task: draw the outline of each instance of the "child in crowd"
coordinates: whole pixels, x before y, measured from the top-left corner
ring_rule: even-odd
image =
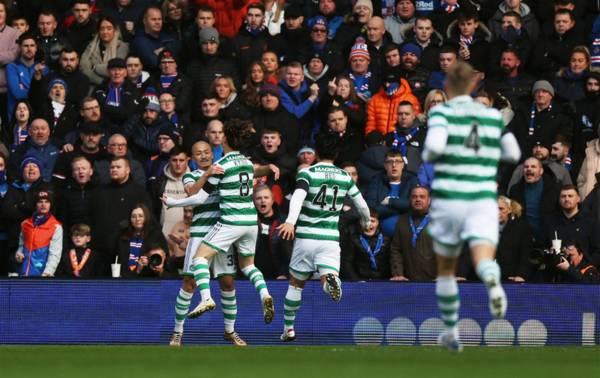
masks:
[[[63,254],[60,269],[63,276],[68,277],[89,277],[97,275],[97,254],[90,248],[91,236],[91,227],[85,224],[76,224],[71,227],[71,241],[69,244],[69,249]]]

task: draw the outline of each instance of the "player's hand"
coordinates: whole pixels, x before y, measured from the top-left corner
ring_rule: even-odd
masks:
[[[269,164],[268,166],[273,175],[273,177],[275,181],[279,180],[280,174],[280,169],[274,164]]]
[[[406,277],[402,275],[398,275],[396,276],[392,276],[390,279],[390,281],[408,281],[410,280]]]
[[[209,177],[215,175],[225,174],[224,173],[224,168],[216,164],[212,164],[207,170],[205,174]]]
[[[525,279],[519,276],[515,276],[513,277],[508,277],[508,280],[515,282],[522,283],[520,282],[525,282]]]
[[[294,225],[288,223],[284,223],[277,227],[277,229],[279,232],[279,236],[281,237],[285,240],[292,240],[294,237]]]
[[[16,262],[21,263],[24,261],[24,257],[25,257],[23,253],[22,252],[18,252],[15,254],[15,258]]]
[[[168,237],[171,241],[178,245],[180,245],[184,240],[184,238],[180,237],[177,236],[173,234],[169,234]]]
[[[55,276],[51,273],[46,272],[42,273],[42,277],[53,277]]]
[[[162,202],[167,209],[170,208],[170,207],[168,203],[169,199],[166,194],[163,194],[160,198]]]

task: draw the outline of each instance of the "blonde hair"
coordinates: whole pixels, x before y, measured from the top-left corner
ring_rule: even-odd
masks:
[[[507,206],[509,207],[511,215],[517,218],[521,217],[523,212],[523,208],[521,204],[520,203],[505,196],[498,196],[498,201],[503,203]]]
[[[464,94],[468,94],[471,85],[475,79],[475,71],[471,65],[465,62],[459,61],[449,69],[446,76],[446,82],[450,90],[456,95]]]
[[[445,103],[448,100],[446,95],[445,92],[439,89],[433,89],[428,92],[428,93],[425,98],[424,103],[423,109],[425,110],[422,112],[426,114],[431,107],[431,103],[434,99],[436,95],[441,95]]]

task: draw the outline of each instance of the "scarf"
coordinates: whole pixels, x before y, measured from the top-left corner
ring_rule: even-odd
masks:
[[[469,46],[473,43],[474,39],[474,36],[466,37],[461,34],[459,38],[461,42],[465,43],[468,47]]]
[[[537,110],[536,105],[535,100],[532,104],[531,109],[530,120],[528,130],[528,134],[529,136],[533,136],[535,131],[535,126],[536,108]],[[551,111],[552,109],[552,103],[550,103],[549,108],[548,106],[547,111]]]
[[[129,252],[128,267],[129,271],[135,271],[141,252],[142,247],[143,243],[143,239],[139,237],[132,237],[129,242]]]
[[[71,249],[69,252],[69,257],[74,276],[79,277],[80,277],[80,273],[83,268],[87,262],[91,254],[91,250],[88,248],[86,248],[83,254],[80,262],[78,262],[77,254],[76,249]]]
[[[416,135],[419,129],[416,127],[410,129],[409,134],[405,135],[400,134],[396,131],[394,131],[393,136],[394,136],[394,140],[392,144],[392,150],[396,150],[400,152],[403,157],[406,157],[407,153],[407,145],[410,140]]]
[[[420,234],[424,229],[427,225],[429,221],[429,217],[427,213],[416,228],[415,225],[412,215],[409,215],[408,219],[412,234],[411,245],[413,248],[417,248],[416,247],[417,240]]]
[[[106,100],[106,105],[108,105],[118,107],[120,106],[122,87],[122,85],[118,87],[113,87],[112,83],[109,83],[108,88]]]
[[[400,87],[400,83],[398,82],[393,82],[395,83],[390,83],[390,84],[386,89],[386,94],[390,97],[394,95],[398,90]]]
[[[383,233],[380,232],[377,237],[377,240],[374,249],[371,249],[369,242],[363,235],[360,235],[360,241],[362,246],[365,251],[369,256],[371,268],[376,271],[378,270],[378,266],[376,261],[376,257],[382,249],[384,239],[383,237]]]
[[[177,75],[168,76],[162,75],[160,75],[160,84],[162,89],[164,90],[168,89],[175,80],[177,77]]]
[[[369,71],[363,75],[357,76],[349,72],[349,78],[353,81],[355,88],[357,92],[365,95],[370,98],[371,97],[370,84],[370,79],[373,74]]]
[[[14,131],[13,145],[11,149],[13,153],[17,149],[15,148],[23,143],[24,143],[28,136],[28,134],[29,124],[27,124],[24,129],[19,128],[18,124],[15,126]]]
[[[572,72],[570,68],[567,68],[565,71],[565,77],[571,80],[578,80],[584,78],[586,75],[587,77],[588,72],[584,71],[578,74]]]
[[[47,222],[50,216],[50,214],[40,214],[36,211],[33,215],[32,218],[32,222],[36,228],[42,225]]]
[[[246,30],[251,36],[256,37],[260,35],[265,29],[265,26],[263,25],[255,29],[252,29],[247,23],[245,27]]]
[[[454,5],[450,5],[445,3],[445,1],[442,1],[440,4],[440,9],[441,9],[447,13],[451,13],[460,8],[460,6],[458,3]]]

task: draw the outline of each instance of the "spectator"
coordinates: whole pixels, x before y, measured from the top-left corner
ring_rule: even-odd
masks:
[[[360,219],[360,215],[353,202],[350,197],[345,197],[343,203],[339,223],[340,239],[345,240],[355,232],[354,227]],[[358,170],[353,162],[343,162],[338,166],[348,173],[356,185],[358,185]]]
[[[227,76],[234,78],[234,82],[239,82],[239,78],[238,69],[233,61],[223,56],[219,52],[220,41],[219,35],[216,29],[212,27],[208,27],[200,30],[199,35],[200,48],[201,52],[198,57],[190,61],[187,68],[187,73],[194,83],[194,98],[205,98],[209,93],[210,87],[216,77]]]
[[[423,187],[417,186],[410,191],[410,209],[408,213],[401,215],[394,231],[390,249],[391,281],[431,281],[435,279],[437,270],[435,255],[433,251],[433,242],[426,229],[429,222],[429,217],[428,213],[431,201],[429,190]]]
[[[437,89],[431,89],[427,94],[424,100],[423,104],[423,112],[418,117],[423,125],[426,126],[427,124],[429,110],[435,106],[445,103],[448,99],[444,91]]]
[[[110,167],[112,159],[116,157],[122,157],[128,159],[130,163],[131,176],[134,183],[141,187],[146,187],[146,177],[144,168],[138,160],[133,159],[132,155],[128,149],[127,139],[121,134],[115,133],[108,139],[107,148],[108,157],[104,159],[94,161],[94,172],[98,178],[99,184],[105,185],[111,183]]]
[[[182,220],[176,223],[169,232],[166,239],[169,249],[169,254],[168,269],[173,272],[177,271],[180,275],[182,273],[187,245],[191,236],[190,233],[193,216],[193,207],[184,207],[183,210],[184,215]]]
[[[524,67],[517,51],[508,48],[501,53],[499,64],[499,71],[498,75],[490,79],[490,85],[509,101],[514,106],[518,106],[520,103],[529,101],[531,97],[531,90],[535,80],[532,76],[524,72]]]
[[[6,65],[12,62],[17,58],[19,46],[17,44],[20,32],[5,23],[7,14],[5,3],[0,3],[0,30],[2,30],[0,37],[0,103],[1,109],[0,114],[4,123],[7,123],[7,114],[9,114],[12,109],[6,110],[8,85],[5,69]]]
[[[334,39],[340,26],[343,24],[344,18],[339,14],[343,14],[342,4],[340,4],[340,9],[338,9],[338,3],[334,0],[319,0],[318,5],[318,11],[319,15],[325,17],[327,22],[329,31],[328,36],[329,39]],[[290,12],[287,8],[286,10],[286,15]]]
[[[284,25],[282,25],[280,33],[274,36],[271,42],[271,48],[276,52],[278,57],[283,64],[294,61],[305,62],[306,46],[310,45],[310,36],[309,31],[304,24],[304,18],[301,7],[297,4],[291,4],[286,7],[283,17],[284,19]]]
[[[62,252],[62,247],[63,230],[61,225],[52,213],[53,198],[51,192],[41,191],[36,194],[35,210],[32,216],[21,223],[21,231],[19,237],[19,245],[15,257],[16,262],[20,264],[19,272],[19,276],[24,277],[53,277],[60,261]]]
[[[37,48],[37,42],[33,34],[23,34],[18,38],[19,52],[19,58],[12,62],[7,64],[5,73],[7,85],[7,110],[10,120],[16,104],[18,100],[27,100],[32,79],[37,70],[40,76],[48,73],[47,67],[36,60]]]
[[[123,35],[124,41],[129,42],[132,40],[136,32],[135,25],[141,17],[144,11],[144,3],[138,0],[112,0],[114,1],[106,0],[102,12],[117,21],[120,29]]]
[[[348,116],[345,109],[341,107],[335,107],[330,109],[327,115],[327,129],[323,132],[335,135],[339,146],[339,152],[335,164],[339,166],[342,162],[349,161],[354,162],[359,158],[363,148],[362,134],[348,127]]]
[[[97,31],[98,24],[96,19],[92,13],[92,7],[89,0],[77,0],[72,2],[71,10],[74,17],[74,22],[68,26],[65,34],[65,38],[70,46],[81,56],[89,43],[93,38]]]
[[[498,6],[497,10],[489,21],[488,25],[490,30],[496,38],[501,38],[506,31],[504,27],[504,16],[509,12],[513,12],[519,15],[519,17],[524,29],[529,37],[533,41],[537,41],[540,34],[540,26],[534,14],[529,5],[524,3],[520,0],[503,0]]]
[[[490,42],[492,39],[492,34],[483,23],[479,23],[479,18],[477,12],[467,11],[463,8],[458,15],[457,24],[450,24],[447,31],[448,39],[448,43],[458,49],[458,56],[464,61],[471,64],[477,71],[485,72],[489,64],[489,56]]]
[[[109,275],[109,265],[114,262],[115,254],[115,244],[120,232],[120,224],[127,221],[130,217],[130,213],[136,203],[141,203],[151,206],[151,202],[147,193],[143,188],[134,183],[130,176],[131,171],[128,158],[122,157],[116,157],[111,161],[110,170],[111,183],[98,187],[92,198],[92,240],[94,240],[94,247],[98,253],[99,259],[99,275]],[[108,204],[119,204],[119,206],[108,206]],[[127,268],[126,262],[122,267]]]
[[[331,107],[340,107],[344,108],[348,117],[349,127],[354,131],[362,134],[364,127],[364,123],[366,119],[366,106],[364,101],[359,98],[352,82],[348,76],[344,75],[339,75],[328,83],[327,88],[319,102],[319,112],[324,119]]]
[[[199,140],[204,138],[206,129],[209,122],[213,120],[218,119],[220,107],[216,94],[210,94],[202,100],[201,107],[201,114],[194,119],[192,119],[192,126],[185,130],[183,139],[185,144],[184,147],[186,150],[190,150],[192,144]]]
[[[148,274],[149,265],[148,252],[151,252],[157,245],[163,249],[161,264],[153,264],[153,266],[162,266],[166,257],[163,255],[165,250],[168,250],[166,241],[158,226],[155,222],[149,209],[144,203],[136,203],[128,213],[127,225],[121,232],[116,244],[116,251],[121,268],[121,277],[135,277],[139,275],[145,270],[144,276]]]
[[[188,3],[184,0],[167,0],[162,3],[162,12],[164,16],[164,28],[167,33],[174,36],[177,40],[182,41],[184,36],[184,32],[188,29],[190,22],[190,18],[188,14]]]
[[[585,200],[598,184],[597,177],[597,173],[600,172],[600,139],[596,138],[588,142],[585,152],[585,157],[584,159],[576,181],[579,193],[584,200]]]
[[[438,60],[440,49],[445,38],[436,30],[430,17],[421,15],[421,16],[416,17],[414,26],[412,30],[412,36],[407,31],[406,43],[411,43],[415,44],[421,48],[421,54],[420,61],[423,68],[431,72],[439,68]]]
[[[531,228],[528,224],[522,217],[522,213],[523,209],[519,203],[504,196],[498,197],[499,217],[499,223],[500,235],[496,255],[496,259],[501,269],[502,279],[517,282],[523,282],[529,279],[531,270],[529,261],[533,245],[533,237]]]
[[[362,38],[358,38],[355,44],[351,48],[349,56],[349,63],[350,69],[348,75],[353,82],[355,90],[360,98],[366,102],[371,98],[373,94],[377,92],[380,86],[378,67],[374,67],[370,65],[371,59],[367,46]]]
[[[29,130],[33,116],[33,111],[27,100],[18,100],[15,107],[8,127],[6,128],[5,133],[11,133],[4,138],[13,142],[10,145],[10,151],[13,152],[21,145],[25,142],[29,134]]]
[[[430,76],[428,82],[428,87],[431,89],[438,89],[443,90],[445,78],[448,71],[458,60],[458,53],[454,47],[449,45],[443,46],[439,51],[438,59],[440,70],[438,71],[433,71]]]
[[[186,114],[190,112],[192,100],[193,86],[192,80],[178,70],[178,62],[173,54],[170,50],[164,49],[159,53],[158,58],[160,73],[151,77],[146,84],[147,88],[152,87],[158,95],[167,91],[177,99],[176,110],[181,114]]]
[[[73,225],[82,223],[88,225],[92,223],[92,211],[91,204],[93,191],[97,186],[97,181],[94,175],[94,169],[92,163],[84,156],[77,156],[70,162],[69,171],[69,176],[65,181],[60,191],[60,203],[57,204],[56,215],[63,225],[65,229],[70,230]],[[65,245],[68,246],[68,241],[65,239]]]
[[[374,177],[365,193],[365,198],[370,207],[375,208],[380,217],[380,222],[383,233],[387,236],[392,236],[394,232],[399,216],[404,213],[409,209],[409,202],[410,192],[417,183],[416,177],[412,174],[404,170],[405,163],[401,155],[398,151],[390,151],[386,153],[384,165],[386,171],[385,174]]]
[[[375,94],[367,106],[367,120],[365,128],[365,136],[376,130],[383,135],[385,135],[393,131],[397,120],[397,113],[393,111],[388,111],[391,109],[398,109],[398,105],[402,102],[407,101],[413,104],[413,108],[416,114],[421,113],[420,105],[416,97],[412,93],[409,84],[405,79],[401,79],[396,73],[391,73],[385,76],[382,87],[377,94]]]
[[[97,86],[103,83],[109,77],[108,68],[108,63],[111,59],[116,58],[126,59],[129,51],[129,45],[122,40],[120,31],[116,22],[111,18],[107,16],[102,16],[98,22],[96,34],[93,38],[87,45],[81,56],[81,71],[89,78],[90,82],[93,86]]]
[[[228,76],[222,76],[215,79],[211,87],[211,92],[214,92],[219,100],[220,104],[219,118],[225,121],[229,119],[235,118],[247,120],[251,118],[251,114],[250,113],[239,96],[232,78]]]
[[[427,87],[427,83],[430,75],[430,71],[422,67],[420,58],[422,54],[421,47],[411,42],[408,42],[403,45],[400,51],[401,59],[401,67],[403,71],[403,76],[407,81],[414,95],[418,100],[422,104],[428,91]]]
[[[164,195],[168,195],[169,197],[178,199],[187,197],[184,189],[182,179],[184,174],[189,172],[188,164],[189,158],[185,152],[180,146],[175,146],[169,153],[169,159],[168,164],[164,166],[162,175],[151,182],[149,189],[150,196],[154,202],[153,206],[155,217],[162,226],[162,232],[166,237],[174,225],[182,219],[184,214],[183,208],[179,207],[167,208],[159,199]]]
[[[158,7],[152,5],[145,9],[143,20],[143,30],[137,31],[131,45],[131,49],[141,60],[145,68],[151,72],[157,72],[159,69],[159,63],[158,56],[165,49],[171,51],[174,56],[178,56],[181,50],[181,42],[167,32],[163,30],[163,25],[162,10]]]
[[[418,172],[419,167],[422,163],[421,155],[424,143],[426,131],[416,114],[411,102],[403,101],[397,106],[397,118],[395,130],[385,135],[386,143],[392,150],[399,151],[406,164],[406,169],[415,174]]]
[[[590,283],[596,283],[600,282],[600,274],[594,265],[591,264],[586,258],[581,248],[577,242],[569,242],[564,248],[564,252],[567,256],[567,258],[562,257],[560,263],[555,266],[556,269],[560,271],[560,275],[559,282]]]
[[[277,55],[272,51],[264,51],[261,56],[261,61],[266,69],[265,75],[266,73],[265,81],[272,84],[277,85],[278,81],[278,72],[280,68]]]
[[[51,11],[43,10],[38,14],[37,21],[37,31],[36,36],[38,49],[41,51],[42,58],[40,59],[51,69],[57,68],[60,53],[68,45],[66,39],[57,31],[58,24],[55,14]]]
[[[201,4],[196,7],[194,23],[188,27],[184,34],[182,42],[183,46],[182,56],[181,60],[184,65],[195,59],[197,59],[200,51],[198,49],[201,45],[199,38],[200,30],[207,28],[214,28],[216,20],[213,9],[209,6]],[[222,41],[228,38],[221,36]],[[220,35],[216,32],[217,37]]]
[[[254,62],[251,66],[250,71],[246,77],[246,81],[242,88],[241,97],[242,102],[251,111],[257,110],[260,106],[260,100],[259,91],[265,82],[266,69],[262,62]]]
[[[44,89],[48,86],[50,81],[57,79],[61,79],[65,81],[69,88],[69,92],[67,96],[67,101],[78,104],[83,97],[87,96],[90,91],[90,83],[88,77],[83,74],[79,68],[80,61],[78,53],[74,50],[70,48],[65,48],[60,52],[58,64],[58,69],[43,77],[36,72],[33,77],[32,86],[34,85],[36,81],[41,80],[40,84]]]
[[[86,224],[78,223],[69,228],[71,232],[70,235],[70,242],[62,255],[61,262],[59,266],[59,275],[64,277],[73,278],[85,278],[97,276],[97,253],[91,249],[91,228]]]
[[[385,155],[389,149],[384,143],[384,139],[380,132],[374,131],[365,137],[365,145],[366,149],[362,152],[359,159],[357,160],[356,165],[359,176],[359,187],[363,193],[371,181],[379,174],[385,173],[384,165]]]
[[[523,69],[529,66],[531,54],[533,49],[533,45],[538,38],[531,38],[527,31],[523,26],[522,18],[520,14],[513,11],[507,11],[502,17],[501,32],[491,44],[490,49],[490,64],[489,71],[493,76],[499,72],[501,61],[500,61],[502,52],[508,49],[515,51],[521,63]]]
[[[406,32],[414,27],[416,19],[416,5],[414,0],[397,0],[395,3],[395,7],[393,15],[385,17],[385,28],[393,37],[394,43],[400,44],[404,42],[406,36]]]
[[[285,150],[292,153],[298,150],[300,134],[300,127],[298,119],[284,108],[281,104],[281,95],[280,88],[271,84],[266,84],[260,89],[259,96],[260,96],[261,108],[253,115],[253,123],[255,131],[260,134],[263,129],[277,130],[281,133],[283,142],[285,146]]]
[[[297,170],[298,171],[311,166],[316,162],[316,152],[313,148],[308,146],[304,146],[298,151],[297,156],[298,165]]]
[[[569,173],[571,177],[573,183],[577,182],[577,178],[576,174],[578,174],[581,167],[581,163],[578,158],[575,158],[571,151],[572,148],[571,141],[567,138],[560,135],[557,135],[551,147],[551,159],[557,163],[565,168]]]
[[[309,58],[307,62],[304,66],[304,74],[308,85],[310,86],[314,83],[318,85],[320,89],[320,93],[322,93],[326,87],[332,75],[326,63],[323,58],[319,54],[315,54]]]
[[[588,142],[598,137],[595,122],[597,116],[598,106],[600,103],[600,73],[594,72],[590,72],[587,78],[584,90],[585,98],[580,100],[575,103],[575,120],[573,128],[572,151],[576,156],[583,156]]]
[[[5,219],[4,214],[0,218],[0,276],[5,276],[8,272],[10,257],[8,245],[9,244],[8,235],[8,225]],[[7,193],[9,185],[7,181],[6,172],[7,161],[6,156],[3,152],[0,152],[0,211],[3,207],[3,203]]]
[[[284,222],[285,218],[280,212],[278,204],[274,200],[272,191],[267,185],[259,185],[254,189],[253,196],[254,203],[258,213],[258,236],[256,246],[255,265],[263,274],[266,279],[275,279],[282,280],[287,279],[289,268],[288,268],[292,250],[292,241],[282,239],[277,231],[277,227]]]
[[[9,173],[10,177],[18,177],[20,172],[19,168],[26,157],[35,157],[41,169],[42,179],[47,182],[51,179],[55,166],[59,156],[59,149],[50,141],[50,128],[47,122],[41,118],[37,118],[33,120],[29,129],[29,138],[10,155],[9,162]]]
[[[373,13],[373,5],[371,0],[359,0],[354,3],[352,13],[344,16],[344,21],[339,28],[334,41],[344,53],[348,52],[358,36],[360,35],[374,14]]]
[[[362,230],[356,223],[352,224],[354,228],[359,228],[350,236],[346,246],[342,246],[342,264],[341,268],[344,278],[348,280],[358,280],[387,279],[390,275],[390,238],[384,235],[380,229],[378,215],[376,211],[370,211],[371,216],[371,220],[368,228]]]
[[[12,17],[11,26],[15,29],[21,34],[23,34],[29,31],[30,30],[30,26],[28,21],[26,17],[25,17],[21,14],[14,14]]]
[[[376,16],[371,18],[367,25],[366,38],[366,42],[368,46],[368,50],[371,61],[370,65],[371,69],[377,74],[378,78],[382,71],[384,64],[384,56],[383,52],[385,47],[392,42],[392,36],[385,30],[384,21],[381,17]]]
[[[159,102],[161,110],[161,115],[169,121],[173,127],[176,132],[180,135],[184,134],[186,128],[189,127],[190,122],[189,119],[189,113],[178,113],[176,110],[176,98],[169,92],[165,92],[160,94],[159,98]]]
[[[213,161],[215,162],[223,157],[223,145],[224,134],[223,130],[224,126],[222,121],[216,119],[209,122],[206,129],[205,137],[207,141],[211,147],[213,155]]]
[[[263,52],[267,50],[271,40],[271,37],[267,29],[264,25],[265,11],[264,5],[257,3],[253,3],[248,6],[244,24],[240,28],[238,33],[232,37],[232,42],[233,54],[238,64],[239,73],[242,78],[247,75],[250,64],[254,61],[260,60]]]
[[[577,101],[585,98],[585,86],[590,67],[590,53],[586,46],[575,46],[570,54],[569,66],[566,68],[561,68],[558,72],[554,82],[554,86],[556,95],[556,100],[564,105],[572,104]]]
[[[135,55],[129,54],[126,59],[127,80],[135,86],[140,92],[144,92],[143,89],[147,86],[147,81],[150,77],[150,75],[147,71],[143,70],[143,65],[140,58]]]
[[[310,41],[306,52],[302,57],[314,56],[314,54],[318,54],[323,57],[323,59],[334,75],[341,74],[345,67],[344,58],[341,48],[329,38],[329,26],[325,17],[321,16],[316,16],[307,21],[307,25],[310,31]],[[353,38],[349,43],[348,50],[354,40]],[[292,62],[291,57],[286,63],[288,64]]]
[[[107,63],[109,78],[101,85],[97,87],[94,95],[101,107],[102,112],[110,123],[121,126],[132,116],[134,115],[138,107],[139,101],[139,94],[137,88],[128,80],[126,80],[127,71],[126,62],[120,58],[113,58]]]

